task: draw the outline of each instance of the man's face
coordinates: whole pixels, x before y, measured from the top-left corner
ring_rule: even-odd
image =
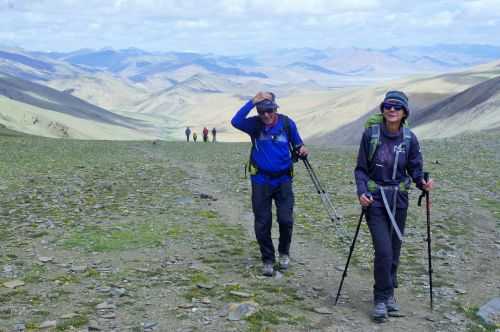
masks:
[[[275,119],[276,114],[275,110],[271,109],[265,109],[263,110],[257,110],[258,113],[261,120],[265,125],[269,125],[273,123]]]

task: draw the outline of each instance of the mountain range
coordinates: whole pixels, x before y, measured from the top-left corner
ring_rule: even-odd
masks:
[[[340,49],[330,48],[322,50],[306,48],[237,56],[172,52],[149,52],[134,48],[123,50],[81,50],[66,53],[41,52],[4,48],[0,48],[0,123],[10,129],[43,136],[106,139],[144,139],[148,138],[181,139],[184,126],[201,127],[218,127],[220,139],[230,141],[247,139],[228,125],[230,118],[242,104],[260,90],[275,91],[282,111],[297,120],[303,136],[309,141],[321,144],[352,144],[360,134],[357,129],[371,112],[375,111],[385,91],[396,88],[406,91],[410,97],[412,112],[410,120],[414,129],[425,137],[437,137],[454,135],[467,130],[480,130],[497,127],[496,112],[486,111],[497,106],[498,85],[495,80],[499,73],[500,47],[484,45],[438,45],[430,47],[409,47],[380,50],[354,48]],[[436,130],[445,119],[450,119],[447,130]],[[490,93],[481,93],[487,88]],[[467,101],[474,96],[474,102]]]

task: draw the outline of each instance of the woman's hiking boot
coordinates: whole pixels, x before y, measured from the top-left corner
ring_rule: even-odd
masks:
[[[388,315],[392,317],[404,317],[404,313],[403,315],[400,311],[400,306],[396,301],[395,297],[394,296],[390,296],[386,302],[387,312],[388,310]]]

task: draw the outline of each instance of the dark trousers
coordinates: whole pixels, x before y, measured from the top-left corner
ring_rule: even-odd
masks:
[[[254,225],[256,237],[260,248],[263,263],[275,263],[275,251],[271,236],[272,220],[272,201],[274,198],[277,212],[277,219],[279,226],[279,241],[278,252],[283,255],[289,255],[289,251],[292,237],[293,225],[293,215],[294,195],[292,189],[292,182],[289,181],[276,187],[272,187],[266,184],[258,184],[252,183],[252,206],[255,219]]]
[[[372,237],[373,245],[375,251],[374,268],[374,277],[375,281],[374,288],[374,299],[375,303],[381,302],[385,302],[389,297],[394,295],[394,288],[397,288],[397,269],[399,264],[399,260],[401,247],[401,243],[396,233],[392,228],[392,224],[384,207],[370,207],[367,211],[367,222]],[[408,209],[404,209],[397,209],[395,218],[400,230],[403,235],[404,233],[405,222]]]

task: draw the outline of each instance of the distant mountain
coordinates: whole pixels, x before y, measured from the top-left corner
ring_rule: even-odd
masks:
[[[427,137],[442,137],[453,136],[462,132],[483,130],[500,128],[500,74],[499,76],[473,86],[464,91],[429,106],[421,110],[413,117],[412,122],[418,132]]]
[[[359,143],[364,124],[369,116],[375,112],[379,112],[378,106],[383,97],[384,93],[390,89],[401,89],[409,95],[411,114],[409,120],[410,125],[422,138],[443,137],[452,136],[470,130],[477,131],[500,127],[499,118],[500,103],[499,98],[500,62],[496,62],[466,71],[394,82],[385,85],[356,89],[351,92],[346,91],[336,100],[332,99],[329,111],[319,108],[315,119],[316,123],[328,123],[330,128],[324,128],[310,135],[309,139],[311,143],[321,144],[350,145]]]
[[[147,129],[149,125],[142,121],[115,114],[75,97],[70,94],[58,91],[49,87],[5,74],[0,74],[0,124],[10,129],[30,133],[55,137],[98,138],[110,138],[123,139],[127,137],[148,137],[145,133],[140,134],[141,130]],[[115,134],[110,133],[115,130]]]
[[[320,73],[329,75],[338,76],[346,75],[346,74],[336,71],[330,70],[321,66],[303,62],[295,62],[290,64],[286,67],[291,68],[297,68]]]

